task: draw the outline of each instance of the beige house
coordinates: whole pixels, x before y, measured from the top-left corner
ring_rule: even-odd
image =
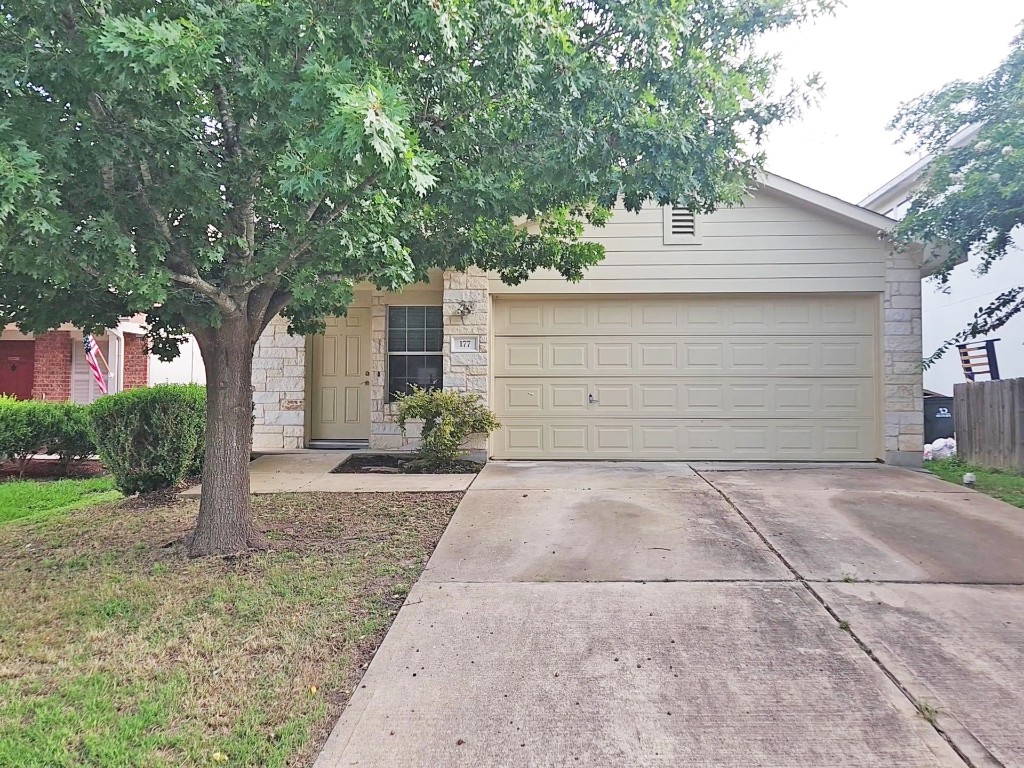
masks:
[[[543,272],[514,288],[485,273],[446,272],[398,294],[360,289],[346,317],[332,318],[323,336],[289,337],[283,319],[274,320],[257,347],[254,375],[257,448],[360,446],[390,449],[409,445],[393,421],[392,397],[412,383],[481,393],[505,426],[488,440],[488,455],[505,459],[850,460],[920,464],[922,441],[920,286],[920,252],[896,253],[886,239],[892,219],[769,174],[742,206],[695,217],[686,209],[650,207],[637,214],[618,209],[607,226],[587,233],[606,247],[607,257],[577,285]]]

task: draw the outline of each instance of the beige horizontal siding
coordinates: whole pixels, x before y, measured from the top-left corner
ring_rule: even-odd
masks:
[[[682,262],[678,251],[673,251],[666,248],[659,251],[630,252],[629,257],[636,262],[651,265],[722,265],[733,264],[742,265],[750,263],[749,253],[740,251],[697,249],[685,253],[685,262]],[[773,264],[874,264],[877,257],[877,249],[823,249],[813,247],[806,249],[795,249],[772,252]]]
[[[547,280],[540,272],[521,286],[507,286],[496,279],[490,283],[490,293],[500,295],[518,294],[555,295],[576,294],[582,295],[684,293],[689,294],[712,293],[742,293],[807,292],[811,293],[850,292],[880,293],[884,291],[884,277],[838,279],[832,278],[809,278],[792,275],[781,275],[773,278],[743,279],[728,277],[713,279],[682,279],[668,280],[657,277],[654,268],[640,270],[645,276],[622,280],[586,279],[576,284],[569,283],[555,273]]]
[[[737,207],[698,217],[698,244],[664,244],[663,209],[652,205],[634,214],[618,208],[605,228],[586,227],[585,237],[606,246],[605,260],[588,270],[581,284],[569,284],[555,271],[541,270],[520,286],[506,286],[494,275],[489,288],[495,294],[759,293],[764,292],[809,293],[884,292],[885,264],[889,248],[871,228],[856,226],[819,210],[801,206],[763,190]]]
[[[703,238],[716,239],[726,237],[732,240],[752,237],[759,238],[768,236],[795,237],[818,237],[832,235],[847,236],[872,246],[877,244],[877,236],[869,233],[857,233],[844,224],[810,219],[784,221],[746,220],[737,218],[719,219],[720,214],[716,213],[702,219],[699,226]],[[656,221],[636,221],[628,212],[619,212],[614,221],[603,227],[586,227],[584,231],[585,237],[600,241],[651,237],[652,228],[661,223],[660,218]],[[655,234],[660,241],[662,232],[658,230]],[[684,250],[689,246],[670,246]]]
[[[781,262],[765,263],[731,263],[709,264],[676,263],[672,264],[658,263],[647,267],[657,267],[657,279],[664,281],[684,280],[767,279],[789,276],[778,273],[785,268],[801,278],[841,279],[850,277],[884,279],[884,266],[873,263],[849,262],[833,263]],[[601,280],[611,280],[626,281],[637,278],[637,266],[620,263],[600,265]],[[565,282],[564,278],[558,277],[558,281]]]

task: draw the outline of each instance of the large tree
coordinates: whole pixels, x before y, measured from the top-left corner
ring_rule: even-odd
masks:
[[[978,259],[977,270],[984,275],[996,261],[1012,253],[1024,257],[1024,31],[1014,39],[1010,53],[994,72],[977,81],[956,81],[903,106],[891,124],[904,138],[913,137],[915,146],[934,155],[908,211],[895,232],[905,242],[931,242],[948,246],[948,256],[935,276],[941,285],[947,286],[952,269],[972,255]],[[1013,285],[977,311],[971,323],[932,354],[925,364],[934,361],[952,346],[995,331],[1024,309],[1024,285]]]
[[[68,321],[89,329],[114,324],[118,316],[146,312],[155,349],[171,354],[183,332],[196,336],[208,373],[208,425],[201,505],[190,546],[193,555],[240,552],[264,544],[251,519],[246,468],[251,442],[251,366],[255,342],[274,315],[285,314],[296,333],[317,332],[325,315],[342,314],[360,280],[391,291],[425,278],[429,268],[480,266],[515,284],[545,266],[575,281],[604,254],[599,246],[578,240],[583,222],[601,223],[616,200],[635,210],[645,201],[680,202],[702,212],[739,200],[761,162],[757,141],[766,127],[792,113],[801,91],[775,92],[776,60],[754,50],[760,35],[831,8],[832,0],[231,0],[211,3],[176,0],[77,0],[13,3],[1,0],[0,69],[4,98],[0,123],[0,318],[37,332]],[[530,234],[518,224],[526,217],[540,223]]]

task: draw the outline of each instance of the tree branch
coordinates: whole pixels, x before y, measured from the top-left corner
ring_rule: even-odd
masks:
[[[304,255],[310,250],[320,229],[327,226],[340,217],[348,209],[350,202],[337,205],[317,226],[317,230],[305,238],[286,256],[277,263],[271,272],[278,277],[282,276],[286,270],[292,266]],[[373,174],[364,180],[352,190],[352,197],[354,198],[374,185],[377,179],[377,174]],[[243,290],[251,290],[260,284],[261,280],[251,280],[243,286]]]
[[[291,300],[292,296],[290,291],[278,289],[272,296],[266,307],[260,331],[266,327],[271,321]]]
[[[240,308],[234,299],[217,287],[197,275],[188,275],[170,271],[170,278],[175,282],[188,287],[211,300],[214,304],[228,314],[236,314],[240,313]]]
[[[315,201],[306,209],[305,220],[307,223],[311,222],[313,218],[319,210],[324,201],[325,198],[321,198]]]
[[[217,82],[213,87],[213,91],[225,137],[225,145],[230,159],[241,157],[241,146],[239,134],[231,109],[227,91],[223,84]]]
[[[246,302],[246,314],[249,321],[250,325],[261,323],[267,307],[276,289],[276,286],[266,284],[262,284],[249,292]]]

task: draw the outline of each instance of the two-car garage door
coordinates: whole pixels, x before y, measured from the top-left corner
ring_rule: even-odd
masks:
[[[498,458],[869,460],[877,457],[878,296],[874,295],[823,295],[588,298],[495,298],[493,352],[494,406],[504,426],[494,437],[492,453]]]

